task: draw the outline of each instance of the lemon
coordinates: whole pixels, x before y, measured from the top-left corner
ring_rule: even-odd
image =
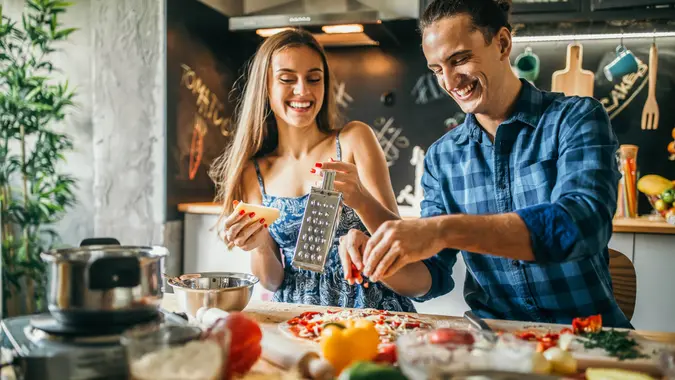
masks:
[[[551,364],[542,353],[538,352],[534,352],[532,356],[532,372],[538,374],[550,374],[552,365]]]
[[[544,357],[551,363],[552,369],[555,373],[566,375],[576,374],[577,370],[577,360],[573,357],[571,353],[565,351],[558,347],[551,347],[543,353]]]
[[[653,378],[643,373],[619,369],[593,368],[588,368],[586,371],[586,379],[589,380],[656,380]]]
[[[661,176],[651,174],[653,175],[646,175],[640,178],[640,179],[637,183],[638,190],[643,193],[647,195],[659,195],[665,191],[669,189],[673,188],[673,183],[669,180]]]
[[[654,207],[657,211],[661,212],[666,210],[668,206],[661,198],[654,203]]]

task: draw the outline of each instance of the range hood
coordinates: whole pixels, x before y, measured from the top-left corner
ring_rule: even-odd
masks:
[[[413,20],[419,18],[420,4],[418,0],[239,0],[239,14],[229,14],[229,31],[251,31],[272,30],[269,34],[276,30],[292,27],[303,27],[312,32],[322,44],[330,46],[359,45],[377,45],[384,39],[393,39],[392,34],[387,31],[383,22],[394,20]],[[350,32],[341,30],[331,31],[328,26],[347,25],[357,29]]]

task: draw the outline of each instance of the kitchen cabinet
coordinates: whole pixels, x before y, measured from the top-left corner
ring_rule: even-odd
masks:
[[[515,15],[526,13],[541,13],[564,12],[576,12],[580,10],[580,0],[513,0],[513,5],[512,14]]]
[[[650,6],[671,5],[675,5],[675,0],[591,0],[591,10],[595,11],[602,10],[606,10],[628,8],[640,8],[644,9]]]

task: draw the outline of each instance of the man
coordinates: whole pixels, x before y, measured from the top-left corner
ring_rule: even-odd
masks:
[[[601,314],[605,326],[632,327],[615,302],[609,273],[607,244],[612,232],[611,222],[616,208],[618,173],[615,157],[618,144],[603,106],[597,100],[541,91],[514,75],[509,60],[512,45],[507,2],[491,0],[435,0],[426,9],[420,21],[425,56],[440,85],[467,114],[466,121],[433,144],[427,152],[422,183],[425,195],[422,204],[422,219],[387,221],[370,237],[352,230],[341,242],[341,261],[351,282],[351,262],[374,282],[380,281],[402,294],[424,301],[448,293],[455,286],[450,275],[458,252],[462,252],[467,268],[464,296],[468,305],[481,317],[542,322],[570,323],[573,318]]]

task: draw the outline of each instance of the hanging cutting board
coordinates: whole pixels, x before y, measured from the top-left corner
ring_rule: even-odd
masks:
[[[593,96],[594,82],[594,75],[592,71],[582,69],[583,48],[582,45],[573,43],[568,46],[567,51],[566,68],[553,73],[551,91],[556,92],[561,92],[568,96]]]

